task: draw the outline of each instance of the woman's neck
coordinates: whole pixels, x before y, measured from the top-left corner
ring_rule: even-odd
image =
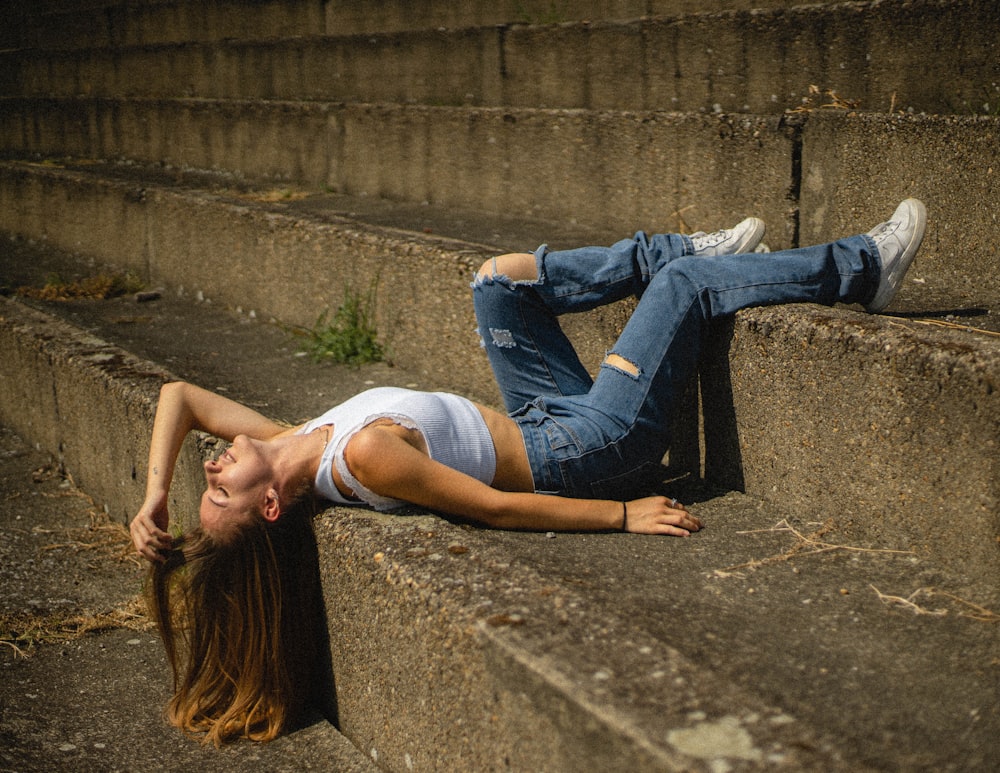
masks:
[[[286,436],[272,440],[274,452],[274,467],[280,488],[282,493],[299,492],[305,484],[311,484],[315,479],[322,455],[329,440],[331,427],[323,426],[307,434]]]

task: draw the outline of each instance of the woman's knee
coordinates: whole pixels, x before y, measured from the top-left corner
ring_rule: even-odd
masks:
[[[505,277],[512,281],[518,282],[523,281],[534,281],[538,279],[538,272],[534,255],[530,253],[509,253],[489,259],[482,264],[476,275],[477,280],[492,279],[500,277]]]

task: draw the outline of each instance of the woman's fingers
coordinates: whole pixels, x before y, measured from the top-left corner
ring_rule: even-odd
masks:
[[[630,530],[641,533],[677,536],[688,536],[693,532],[698,531],[703,527],[700,519],[688,512],[685,506],[674,499],[663,497],[652,497],[629,503],[629,524]]]
[[[169,534],[161,530],[140,513],[133,521],[130,527],[133,543],[138,553],[148,560],[158,562],[165,560],[163,555],[158,551],[171,548],[172,540]]]

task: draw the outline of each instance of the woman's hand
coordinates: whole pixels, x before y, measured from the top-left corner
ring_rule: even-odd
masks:
[[[166,494],[147,497],[140,510],[130,524],[130,531],[134,545],[139,554],[151,562],[162,562],[166,559],[160,550],[169,550],[172,545],[172,538],[166,530],[169,524],[169,517]]]
[[[680,536],[685,537],[701,529],[702,525],[700,520],[686,510],[685,506],[672,499],[661,496],[654,496],[630,501],[626,503],[626,531],[633,533]]]

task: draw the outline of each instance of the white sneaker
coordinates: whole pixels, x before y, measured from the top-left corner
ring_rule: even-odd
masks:
[[[765,225],[763,221],[754,217],[749,217],[730,229],[724,229],[707,234],[703,232],[698,232],[690,235],[693,248],[692,255],[708,257],[753,252],[763,237],[765,230]]]
[[[897,208],[889,220],[877,226],[867,233],[875,241],[881,266],[881,273],[879,286],[873,299],[865,307],[868,312],[877,313],[883,310],[891,301],[897,292],[910,265],[922,241],[926,224],[926,208],[921,201],[912,198],[903,201]]]

